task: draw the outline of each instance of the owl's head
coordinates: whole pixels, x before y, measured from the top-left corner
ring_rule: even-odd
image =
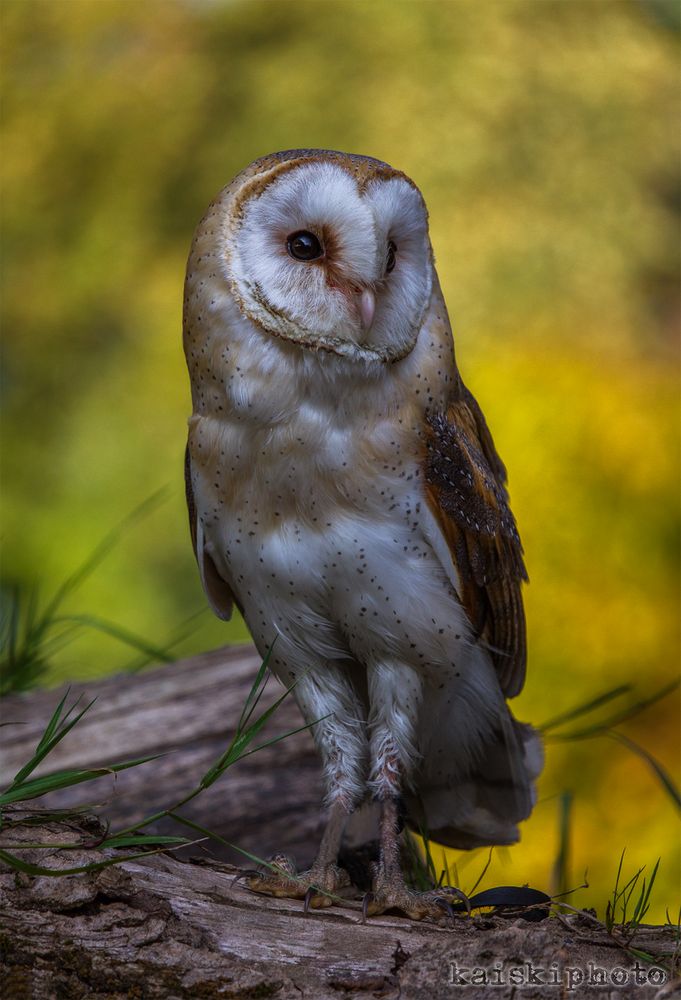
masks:
[[[404,174],[373,158],[310,149],[277,154],[256,161],[233,182],[221,204],[220,244],[233,291],[242,312],[262,330],[312,349],[323,349],[351,357],[392,362],[412,350],[431,294],[433,267],[425,206],[419,190]]]

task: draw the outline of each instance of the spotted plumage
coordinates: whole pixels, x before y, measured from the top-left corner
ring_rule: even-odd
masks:
[[[382,803],[382,855],[375,883],[376,908],[392,905],[423,916],[395,874],[396,801],[401,795],[413,822],[426,822],[434,838],[461,847],[512,842],[533,804],[532,782],[542,763],[535,732],[514,721],[504,700],[521,689],[525,670],[525,632],[520,586],[525,577],[521,545],[506,493],[505,474],[481,412],[458,374],[449,322],[433,263],[423,199],[413,182],[381,161],[340,153],[300,150],[268,156],[252,164],[218,195],[197,229],[188,262],[184,310],[185,348],[194,400],[187,449],[187,490],[192,536],[202,580],[213,610],[226,619],[236,602],[262,655],[275,642],[271,668],[286,685],[296,681],[295,696],[313,731],[324,763],[330,821],[311,877],[317,886],[337,885],[336,857],[343,827],[356,825],[367,800]],[[259,887],[268,891],[294,892],[288,869]]]

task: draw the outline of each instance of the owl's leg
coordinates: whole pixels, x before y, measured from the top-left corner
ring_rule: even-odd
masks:
[[[380,851],[378,864],[374,866],[374,875],[371,892],[364,898],[363,913],[370,916],[392,910],[399,911],[414,920],[429,918],[439,922],[454,914],[450,904],[460,901],[461,895],[457,890],[444,888],[423,892],[416,891],[408,887],[401,867],[399,842],[401,831],[399,815],[399,796],[393,795],[383,799],[381,803],[380,838]]]
[[[382,664],[369,669],[369,690],[371,706],[370,725],[371,786],[381,806],[379,841],[379,860],[375,867],[371,893],[364,900],[364,914],[373,915],[397,909],[416,921],[427,917],[440,921],[447,916],[449,903],[446,890],[421,893],[407,887],[400,861],[400,844],[401,828],[399,808],[401,793],[418,761],[418,752],[414,739],[420,701],[421,681],[416,672],[407,666]]]
[[[266,867],[248,874],[245,880],[246,885],[255,892],[280,898],[305,899],[306,907],[319,908],[332,905],[334,901],[332,897],[350,885],[350,879],[346,872],[336,864],[343,831],[348,814],[342,806],[336,804],[331,807],[317,857],[309,870],[299,873],[290,858],[281,854],[273,856]]]
[[[295,688],[295,696],[307,721],[317,723],[311,728],[322,757],[327,788],[328,819],[315,861],[307,872],[298,873],[293,863],[283,855],[277,855],[269,861],[271,867],[246,877],[246,885],[254,891],[272,896],[305,899],[306,907],[317,908],[332,905],[334,895],[351,885],[347,873],[336,865],[344,828],[348,817],[364,796],[366,787],[367,745],[365,730],[365,711],[346,673],[340,665],[324,664],[323,670],[312,671],[301,678]]]

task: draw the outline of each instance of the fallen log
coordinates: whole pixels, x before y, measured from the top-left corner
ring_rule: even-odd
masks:
[[[212,842],[174,852],[148,853],[124,860],[132,852],[95,846],[106,829],[97,817],[79,816],[65,823],[46,818],[29,826],[19,808],[5,816],[0,845],[23,863],[57,871],[115,859],[115,865],[82,874],[54,876],[19,873],[0,863],[0,995],[11,1000],[166,1000],[275,997],[279,1000],[356,1000],[363,997],[410,1000],[449,998],[461,989],[470,1000],[490,997],[541,1000],[551,996],[592,997],[608,990],[624,1000],[672,997],[675,988],[669,974],[678,945],[676,927],[640,928],[633,944],[651,960],[641,961],[589,915],[564,915],[536,923],[490,915],[457,917],[442,925],[416,923],[395,914],[362,920],[358,896],[305,916],[302,902],[257,896],[233,879],[239,870],[219,857],[240,858]],[[69,767],[94,767],[163,750],[165,757],[127,771],[49,795],[49,808],[73,809],[98,798],[98,812],[115,831],[171,804],[192,788],[230,741],[259,663],[253,649],[243,648],[218,651],[165,667],[71,687],[70,698],[98,696],[95,704],[42,767],[42,772]],[[192,820],[261,857],[282,849],[306,863],[314,854],[321,826],[319,765],[309,733],[302,731],[241,761],[183,810]],[[6,697],[0,731],[1,784],[3,788],[30,756],[63,692],[63,688]],[[288,698],[261,735],[263,741],[302,724],[294,703]],[[82,845],[68,851],[55,846],[66,841]],[[166,822],[161,832],[187,832]],[[281,692],[272,684],[270,703]]]
[[[70,808],[90,803],[113,830],[139,823],[143,818],[169,806],[190,790],[229,744],[261,661],[253,647],[230,647],[138,673],[70,685],[69,704],[81,696],[81,706],[96,698],[95,704],[40,767],[35,776],[67,768],[89,768],[159,753],[164,757],[139,767],[50,794],[36,804],[53,808]],[[310,733],[305,730],[245,758],[185,808],[186,816],[225,839],[263,858],[282,850],[302,864],[313,859],[322,827],[320,805],[323,795],[320,764]],[[0,787],[5,787],[32,754],[56,705],[67,690],[67,686],[12,695],[3,700],[0,734]],[[287,697],[260,735],[260,742],[299,728],[304,723],[293,698]],[[281,695],[283,690],[272,677],[261,702],[263,709]],[[212,849],[215,856],[237,863],[243,858],[236,852],[216,843]],[[150,833],[181,833],[169,819],[149,826]]]
[[[675,995],[661,962],[675,947],[675,928],[642,928],[635,945],[653,956],[653,963],[637,961],[588,918],[573,915],[536,924],[493,916],[455,918],[452,925],[419,924],[398,916],[382,915],[361,923],[360,904],[353,901],[305,914],[301,902],[256,896],[233,879],[237,869],[215,862],[182,861],[168,854],[153,854],[85,875],[30,877],[0,870],[0,967],[2,996],[12,1000],[128,1000],[183,1000],[187,998],[273,998],[284,1000],[351,1000],[369,996],[392,1000],[442,1000],[458,994],[476,1000],[494,997],[542,1000],[552,996],[582,998],[604,995],[642,1000]],[[21,849],[39,836],[42,844],[63,840],[63,827],[47,824],[40,828],[11,825],[3,830],[2,843],[25,861],[54,869],[115,857],[114,850]],[[83,837],[92,839],[91,823],[82,829]],[[604,994],[603,985],[615,990]]]

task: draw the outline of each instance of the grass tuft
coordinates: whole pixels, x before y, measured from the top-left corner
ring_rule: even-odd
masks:
[[[80,566],[63,581],[45,603],[41,604],[38,588],[5,582],[0,587],[2,599],[0,615],[0,695],[31,689],[44,677],[56,652],[75,639],[84,628],[98,631],[142,654],[147,662],[154,660],[168,662],[173,659],[169,649],[160,647],[101,617],[90,615],[63,614],[61,610],[65,602],[99,566],[119,541],[123,534],[158,507],[167,498],[168,490],[158,490],[139,505],[105,536]]]
[[[606,906],[604,923],[609,934],[613,934],[616,927],[628,947],[650,908],[651,895],[658,872],[661,858],[658,858],[649,877],[644,876],[645,866],[639,868],[621,888],[625,849],[621,854],[612,895]]]
[[[295,685],[288,688],[273,704],[257,716],[256,711],[269,677],[270,648],[260,666],[244,704],[236,730],[227,748],[201,778],[198,784],[177,802],[166,808],[146,817],[135,825],[109,835],[108,831],[96,841],[58,844],[25,844],[20,849],[63,849],[152,847],[156,850],[166,850],[195,843],[186,838],[151,835],[143,832],[150,825],[167,817],[201,832],[205,836],[224,842],[222,838],[197,826],[178,811],[222,777],[228,769],[249,755],[316,724],[319,720],[253,746],[256,737],[289,695]],[[53,712],[31,757],[15,776],[11,784],[0,793],[0,827],[3,819],[2,807],[16,806],[43,796],[51,792],[140,765],[163,756],[159,754],[107,765],[99,768],[62,770],[37,778],[30,777],[91,708],[94,700],[78,710],[80,697],[67,709],[68,689]],[[121,856],[68,869],[52,869],[34,865],[24,861],[0,845],[0,859],[18,872],[58,877],[62,875],[94,871],[113,864],[137,858],[139,854]],[[228,845],[258,864],[271,868],[267,862],[234,845]],[[73,816],[73,812],[47,813],[62,822]],[[23,825],[31,822],[31,816],[19,820]]]

